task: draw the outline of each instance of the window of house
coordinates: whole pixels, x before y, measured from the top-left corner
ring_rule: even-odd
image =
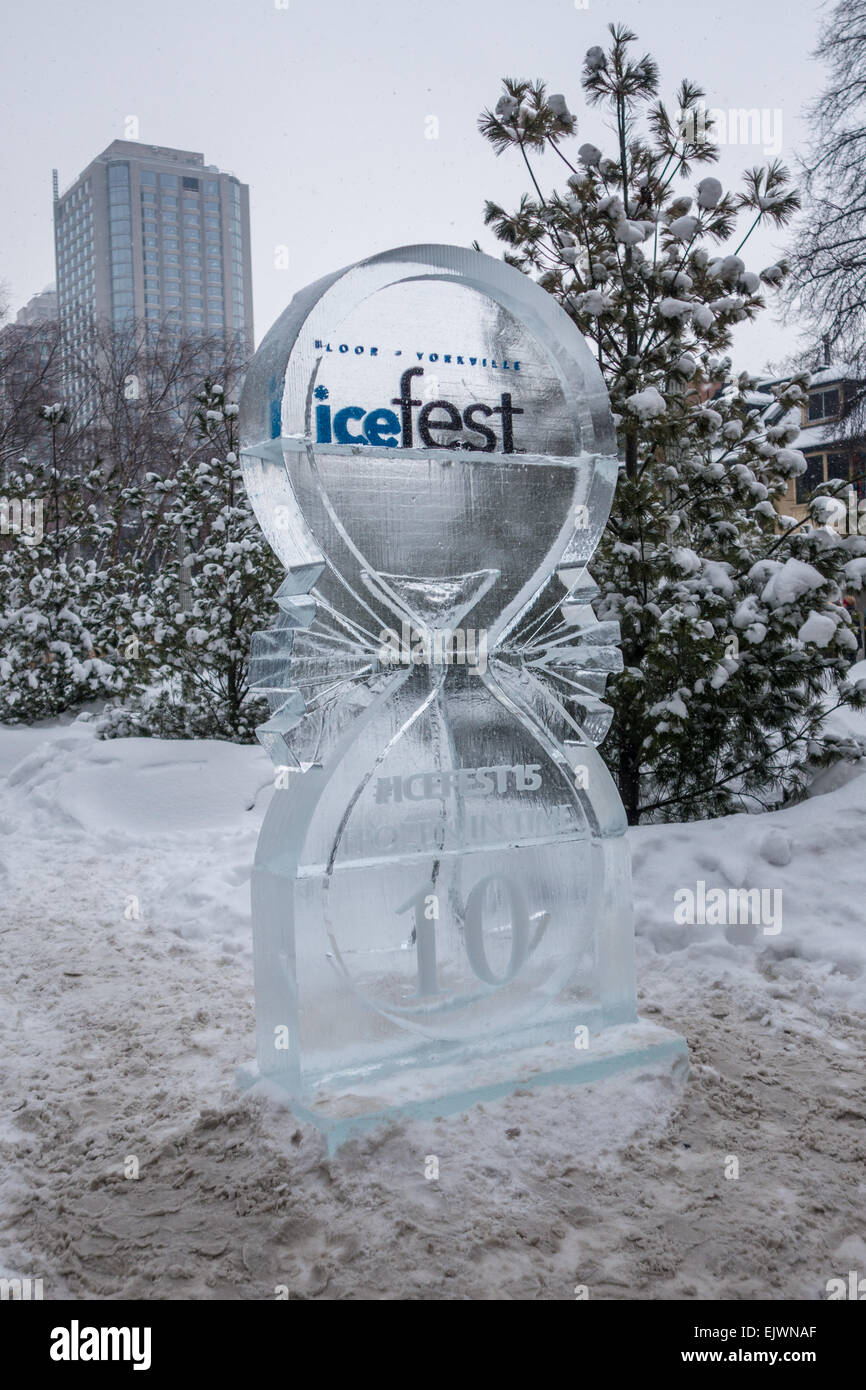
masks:
[[[808,410],[808,421],[814,421],[835,418],[839,416],[840,402],[839,388],[832,388],[827,390],[810,392]]]
[[[848,479],[850,475],[849,470],[849,459],[847,454],[834,453],[827,456],[827,480]]]
[[[796,499],[798,503],[804,503],[808,501],[809,496],[824,480],[824,462],[823,455],[817,455],[807,456],[807,467],[805,472],[796,478]]]

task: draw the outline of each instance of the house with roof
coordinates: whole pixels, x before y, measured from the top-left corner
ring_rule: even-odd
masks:
[[[807,471],[789,482],[787,495],[778,503],[779,511],[802,521],[807,516],[809,496],[823,483],[839,483],[839,493],[848,492],[843,483],[849,483],[859,499],[866,498],[866,445],[862,435],[852,427],[851,411],[854,401],[862,393],[862,379],[849,363],[831,363],[825,350],[825,362],[813,371],[805,398],[793,411],[787,413],[789,422],[799,425],[800,433],[793,446],[806,457]],[[759,409],[774,387],[788,378],[781,377],[759,381],[754,396]],[[785,413],[774,399],[766,408],[765,419],[768,424],[780,424]]]
[[[833,491],[844,499],[853,491],[857,508],[866,498],[866,444],[862,423],[852,414],[855,401],[862,401],[863,377],[847,362],[832,363],[826,342],[823,363],[813,370],[804,399],[791,410],[785,411],[772,394],[772,388],[788,380],[791,376],[760,380],[752,395],[754,405],[761,410],[767,425],[793,424],[801,431],[792,446],[805,456],[807,469],[788,483],[787,494],[776,504],[780,513],[801,521],[807,518],[809,497],[821,484],[837,484]],[[866,592],[846,595],[844,601],[851,614],[859,640],[858,660],[866,653]],[[846,522],[853,514],[850,502],[845,513]],[[863,512],[857,528],[864,533]]]

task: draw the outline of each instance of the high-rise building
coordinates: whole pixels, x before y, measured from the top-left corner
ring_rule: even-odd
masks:
[[[234,176],[205,163],[202,153],[117,140],[93,160],[68,189],[55,198],[54,212],[58,307],[65,336],[72,349],[87,355],[88,332],[98,321],[121,327],[134,320],[175,335],[218,334],[237,342],[245,354],[253,350],[253,331],[248,188]]]
[[[18,312],[16,316],[16,324],[29,327],[56,322],[58,318],[57,295],[54,284],[48,286],[42,291],[34,294],[26,304]]]

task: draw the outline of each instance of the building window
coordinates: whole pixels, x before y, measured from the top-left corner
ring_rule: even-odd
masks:
[[[796,478],[796,499],[798,503],[807,503],[810,493],[824,481],[824,464],[823,455],[812,455],[807,457],[807,470]]]
[[[838,418],[840,407],[840,395],[838,387],[822,391],[815,391],[810,393],[808,405],[808,418],[809,422]]]
[[[827,455],[827,480],[848,480],[850,475],[849,472],[849,460],[846,454],[835,453]]]
[[[195,190],[199,190],[199,179],[191,176],[184,176],[182,179],[182,185],[184,189]]]
[[[139,175],[140,183],[148,185],[155,185],[157,181],[157,177],[155,172],[147,170],[141,170]]]
[[[178,176],[173,174],[161,173],[159,176],[159,183],[162,188],[177,188],[179,184]]]

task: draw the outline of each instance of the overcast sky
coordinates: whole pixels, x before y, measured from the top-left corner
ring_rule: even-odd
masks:
[[[713,0],[704,3],[592,0],[582,9],[572,0],[176,0],[11,1],[5,25],[0,276],[10,287],[13,311],[54,278],[50,169],[58,167],[62,189],[136,116],[142,142],[197,150],[250,185],[255,326],[257,343],[296,289],[333,269],[390,246],[426,241],[468,244],[475,238],[494,256],[502,252],[481,222],[485,197],[512,204],[527,184],[518,157],[496,156],[476,131],[477,114],[497,99],[502,75],[542,79],[566,96],[579,119],[579,137],[612,149],[598,114],[584,110],[579,76],[586,47],[605,43],[608,22],[625,21],[659,61],[666,99],[685,75],[706,87],[709,107],[762,109],[771,146],[781,124],[781,154],[787,163],[806,137],[801,105],[819,89],[823,72],[811,57],[822,10],[784,0]],[[767,310],[764,323],[739,329],[735,364],[755,370],[797,347],[796,326],[778,324]],[[765,161],[761,145],[723,145],[718,172],[727,185],[747,166]],[[746,264],[757,270],[774,258],[779,236],[768,232],[748,243]],[[553,159],[541,163],[542,186],[560,185],[563,166]],[[288,246],[288,269],[275,269],[275,247]]]

